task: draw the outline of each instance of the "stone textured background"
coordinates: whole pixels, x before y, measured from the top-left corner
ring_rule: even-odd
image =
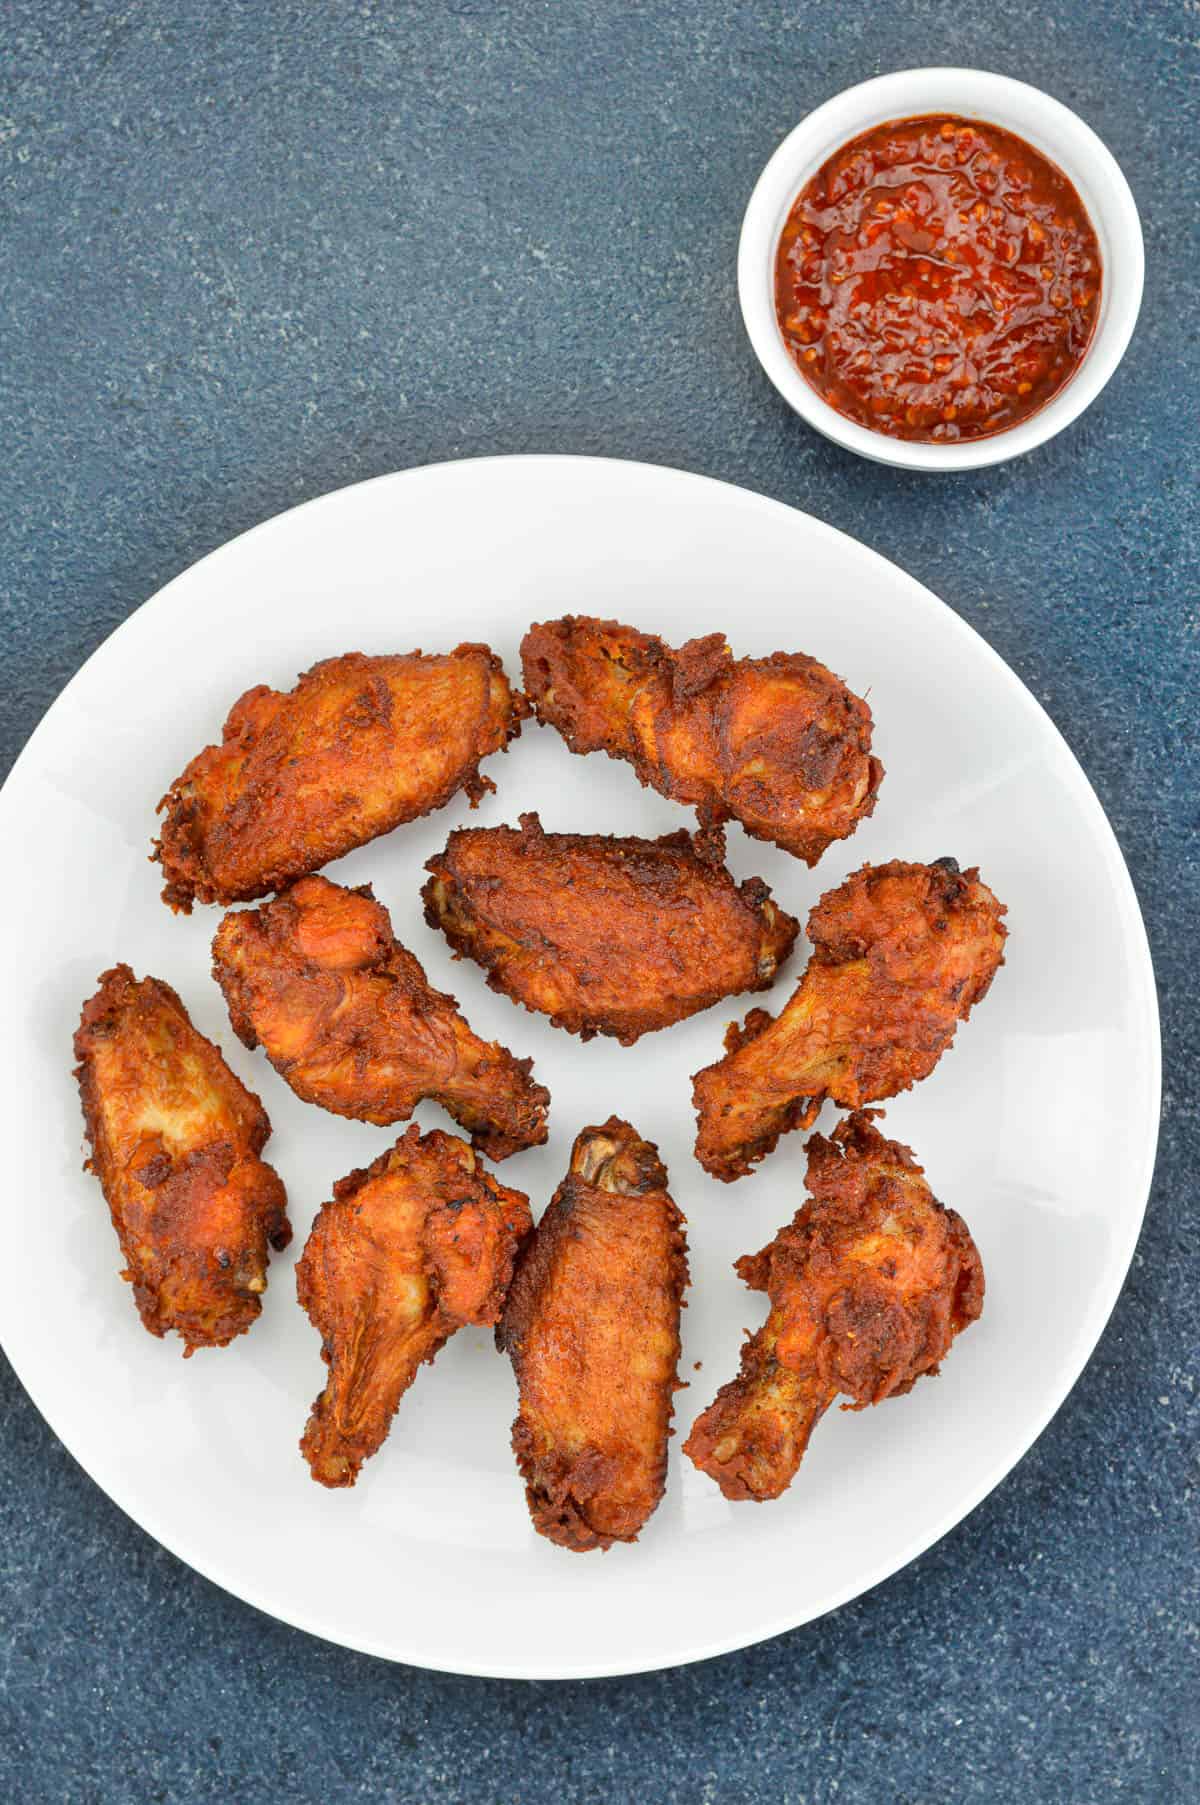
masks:
[[[0,1798],[25,1801],[802,1801],[1191,1800],[1197,1795],[1196,1188],[1197,208],[1200,173],[1197,0],[928,1],[919,8],[716,0],[444,0],[410,5],[10,2],[0,22],[0,753],[5,771],[48,703],[108,631],[171,576],[228,537],[308,496],[400,466],[492,451],[565,450],[641,458],[714,474],[810,509],[898,561],[977,625],[1043,701],[1083,761],[1118,831],[1146,912],[1164,1006],[1166,1092],[1157,1184],[1130,1281],[1090,1368],[1035,1450],[973,1516],[907,1571],[830,1619],[719,1662],[638,1679],[561,1686],[466,1681],[391,1667],[291,1633],[213,1588],[151,1542],[90,1485],[0,1364]],[[931,62],[971,64],[1034,80],[1083,113],[1125,166],[1143,215],[1149,269],[1143,317],[1126,363],[1082,423],[1023,463],[956,479],[910,479],[842,455],[799,424],[760,374],[737,317],[733,264],[742,209],[763,161],[798,117],[843,86],[882,70]],[[10,846],[5,880],[37,886]]]

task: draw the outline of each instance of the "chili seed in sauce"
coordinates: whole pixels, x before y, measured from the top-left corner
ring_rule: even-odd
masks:
[[[1082,361],[1094,332],[1101,292],[1101,257],[1094,229],[1075,189],[1061,170],[1017,136],[992,125],[939,114],[890,122],[853,139],[827,161],[797,197],[781,235],[776,261],[776,311],[784,341],[806,380],[837,412],[875,431],[913,441],[964,442],[1006,430],[1038,411],[1063,387]]]

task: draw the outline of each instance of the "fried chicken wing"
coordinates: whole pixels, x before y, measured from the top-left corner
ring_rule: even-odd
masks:
[[[679,1319],[688,1273],[684,1219],[667,1193],[667,1174],[653,1145],[642,1140],[628,1124],[614,1117],[602,1126],[585,1129],[575,1141],[568,1172],[520,1258],[496,1339],[511,1356],[521,1399],[512,1439],[534,1526],[542,1536],[570,1550],[585,1551],[635,1539],[663,1495],[680,1346]]]
[[[495,785],[479,774],[479,762],[517,735],[528,704],[511,690],[498,658],[485,646],[466,644],[447,655],[368,656],[354,652],[316,664],[285,694],[261,685],[246,692],[229,713],[221,744],[207,747],[194,758],[158,805],[166,816],[154,852],[167,880],[162,897],[173,908],[189,913],[194,901],[228,903],[264,896],[388,831],[444,805],[461,789],[474,801]]]
[[[726,1035],[727,1056],[694,1076],[694,1096],[699,1128],[695,1154],[707,1171],[726,1182],[742,1176],[790,1129],[811,1127],[826,1097],[849,1108],[893,1096],[929,1074],[953,1039],[957,1025],[983,997],[1003,959],[1004,909],[973,869],[963,874],[949,858],[930,865],[893,863],[863,868],[820,899],[807,924],[813,955],[796,992],[776,1019],[760,1008]]]
[[[262,1044],[271,1063],[298,1096],[336,1114],[383,1125],[407,1119],[421,1099],[435,1099],[470,1134],[473,1144],[497,1159],[545,1141],[549,1093],[530,1077],[532,1062],[475,1036],[451,997],[432,989],[418,960],[394,939],[387,911],[373,897],[369,886],[351,890],[314,875],[260,908],[226,914],[214,939],[214,973],[225,995],[235,1033],[249,1048]]]
[[[767,1322],[743,1347],[740,1373],[696,1420],[683,1450],[733,1500],[765,1500],[778,1497],[792,1482],[819,1417],[840,1393],[850,1400],[842,1408],[857,1410],[907,1392],[922,1374],[934,1375],[956,1335],[981,1314],[985,1280],[978,1251],[962,1218],[934,1199],[910,1150],[881,1136],[865,1110],[842,1120],[830,1139],[815,1135],[809,1143],[807,1182],[811,1198],[761,1253],[738,1260],[735,1268],[748,1286],[767,1293],[771,1306]]]
[[[720,633],[693,640],[676,651],[659,638],[609,620],[568,616],[532,627],[521,644],[525,686],[539,720],[558,729],[574,753],[601,751],[632,763],[641,782],[677,802],[696,807],[704,827],[734,818],[754,837],[775,843],[813,866],[832,840],[848,837],[873,810],[884,767],[870,754],[872,723],[869,707],[825,667],[804,654],[778,652],[767,658],[735,660]]]
[[[725,867],[699,857],[686,831],[657,839],[544,833],[536,813],[520,816],[520,828],[458,829],[425,868],[432,873],[423,890],[428,923],[443,930],[456,953],[468,955],[489,972],[489,986],[587,1040],[600,1032],[631,1046],[641,1035],[673,1024],[736,992],[767,989],[794,942],[799,924],[770,901],[770,889],[757,877],[738,885]]]
[[[270,1134],[270,1123],[257,1097],[239,1082],[215,1045],[195,1030],[176,991],[156,978],[137,979],[123,963],[102,975],[98,991],[84,1006],[74,1041],[76,1072],[91,1155],[87,1165],[100,1181],[122,1249],[142,1323],[156,1337],[177,1330],[189,1356],[197,1347],[222,1346],[249,1328],[260,1312],[270,1246],[280,1251],[291,1239],[284,1186],[273,1169],[259,1157]]]
[[[316,1399],[300,1445],[315,1480],[329,1487],[353,1486],[363,1462],[382,1445],[401,1399],[422,1362],[431,1362],[449,1337],[464,1324],[493,1324],[500,1314],[519,1245],[532,1226],[527,1199],[489,1175],[465,1141],[437,1130],[422,1136],[415,1125],[367,1169],[353,1172],[334,1186],[334,1199],[320,1210],[297,1268],[298,1300],[322,1336],[322,1355],[330,1371],[324,1392]]]

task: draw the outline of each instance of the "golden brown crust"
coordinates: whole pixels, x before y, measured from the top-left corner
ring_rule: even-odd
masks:
[[[735,1263],[746,1284],[770,1296],[769,1320],[743,1347],[740,1373],[696,1420],[683,1450],[733,1500],[764,1501],[779,1496],[791,1483],[817,1421],[840,1392],[854,1410],[906,1393],[922,1374],[934,1375],[957,1334],[982,1313],[985,1280],[978,1252],[962,1218],[934,1199],[910,1150],[881,1136],[865,1110],[843,1120],[830,1139],[815,1135],[809,1143],[807,1180],[811,1198],[763,1251]]]
[[[334,1185],[334,1198],[320,1210],[297,1268],[298,1299],[322,1338],[322,1355],[330,1371],[325,1388],[315,1401],[300,1445],[315,1481],[333,1488],[353,1486],[363,1462],[384,1442],[401,1399],[423,1362],[431,1362],[449,1337],[463,1324],[494,1324],[500,1314],[519,1246],[532,1228],[527,1199],[490,1176],[464,1141],[436,1130],[422,1136],[415,1124],[367,1169],[354,1171]]]
[[[512,1441],[535,1529],[559,1546],[584,1551],[635,1540],[663,1494],[680,1348],[679,1317],[688,1276],[685,1222],[666,1190],[667,1174],[652,1144],[642,1141],[628,1124],[614,1117],[602,1126],[585,1129],[576,1140],[569,1170],[519,1261],[496,1339],[511,1356],[521,1396]]]
[[[394,939],[387,911],[374,900],[368,885],[353,891],[317,875],[300,880],[289,892],[258,908],[226,915],[213,942],[214,973],[225,995],[234,1029],[248,1047],[263,1046],[271,1063],[298,1096],[336,1114],[383,1125],[406,1119],[423,1098],[437,1100],[469,1134],[474,1144],[496,1160],[546,1140],[549,1093],[530,1076],[532,1062],[475,1035],[458,1010],[454,998],[432,989],[418,960]]]
[[[737,992],[767,989],[793,946],[799,924],[776,906],[761,878],[737,884],[723,865],[701,857],[684,831],[658,839],[544,833],[536,813],[520,816],[520,828],[458,829],[425,868],[432,874],[423,891],[427,922],[442,929],[457,954],[469,956],[486,969],[490,986],[585,1040],[600,1032],[630,1045],[644,1033],[669,1026]]]
[[[123,963],[101,975],[98,992],[84,1005],[73,1045],[90,1156],[86,1164],[101,1181],[143,1324],[155,1336],[178,1331],[188,1356],[198,1347],[223,1346],[248,1328],[261,1311],[269,1245],[279,1251],[290,1239],[285,1190],[275,1171],[260,1158],[271,1126],[258,1098],[233,1075],[215,1045],[197,1032],[175,990],[152,976],[138,981]]]
[[[286,694],[261,685],[246,692],[230,710],[220,745],[209,745],[192,760],[158,805],[166,817],[152,856],[161,863],[167,882],[162,895],[171,907],[188,913],[195,901],[228,903],[264,896],[401,824],[442,806],[461,789],[474,801],[494,785],[479,773],[479,762],[516,736],[528,707],[520,693],[512,691],[498,658],[484,645],[464,644],[448,655],[369,656],[355,651],[314,665]]]
[[[707,635],[674,650],[659,638],[612,621],[569,616],[532,626],[521,645],[525,688],[539,720],[558,729],[574,753],[601,751],[632,764],[643,784],[696,809],[705,828],[736,818],[752,836],[779,845],[812,866],[832,841],[847,837],[873,809],[884,768],[870,753],[872,725],[869,707],[824,666],[804,654],[779,652],[762,659],[734,659],[721,634]]]
[[[826,1097],[850,1109],[895,1095],[931,1072],[973,1006],[982,999],[1003,959],[1004,909],[973,869],[962,874],[952,859],[924,865],[895,861],[878,867],[866,866],[821,898],[808,920],[812,955],[799,987],[776,1019],[758,1008],[726,1035],[726,1057],[694,1075],[694,1099],[698,1117],[697,1158],[712,1175],[727,1182],[746,1174],[793,1127],[810,1127]]]

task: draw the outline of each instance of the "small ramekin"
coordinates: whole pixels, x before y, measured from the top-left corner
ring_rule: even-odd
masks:
[[[900,71],[853,86],[810,113],[783,141],[764,169],[747,206],[739,247],[738,274],[740,303],[750,340],[767,375],[795,411],[830,440],[868,459],[905,469],[953,472],[995,464],[1027,453],[1064,429],[1093,401],[1120,363],[1136,322],[1143,290],[1144,254],[1140,222],[1131,191],[1115,159],[1095,133],[1065,105],[1027,84],[984,71],[943,67]],[[1095,228],[1103,261],[1101,303],[1093,338],[1081,365],[1057,396],[1030,418],[990,437],[952,444],[908,442],[872,431],[840,415],[804,380],[786,348],[776,317],[774,277],[778,241],[794,198],[825,160],[850,139],[889,120],[946,112],[990,123],[1017,134],[1059,166],[1075,186]]]

